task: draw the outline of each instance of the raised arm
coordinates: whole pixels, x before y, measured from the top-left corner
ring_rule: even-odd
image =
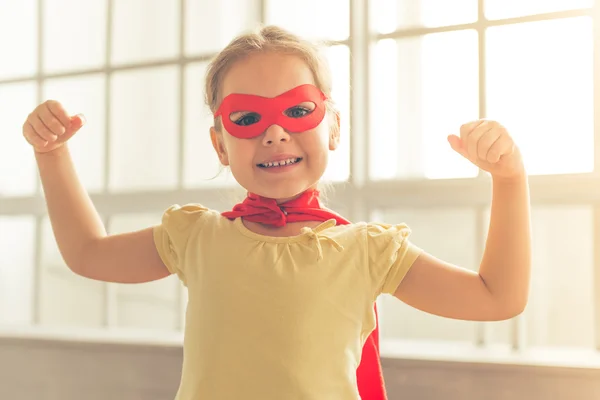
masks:
[[[478,273],[445,262],[425,253],[419,256],[396,291],[395,296],[411,306],[430,313],[450,318],[469,320],[501,320],[513,317],[521,313],[527,304],[529,288],[531,260],[530,208],[528,183],[519,151],[506,131],[500,124],[490,121],[479,121],[462,126],[460,139],[454,136],[449,138],[453,148],[476,165],[492,174],[493,186],[490,226],[485,249]]]
[[[48,101],[38,106],[28,117],[23,127],[23,135],[34,148],[52,228],[61,254],[69,268],[75,273],[92,279],[110,282],[135,283],[157,280],[170,274],[158,255],[153,239],[152,228],[130,233],[108,236],[102,221],[78,177],[66,142],[82,127],[85,121],[82,116],[69,116],[61,104],[55,101]]]

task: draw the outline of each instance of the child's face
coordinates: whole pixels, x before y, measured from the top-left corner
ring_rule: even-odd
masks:
[[[211,128],[211,139],[222,163],[229,166],[236,180],[248,191],[262,196],[283,200],[291,198],[310,188],[315,187],[325,170],[328,162],[328,151],[337,149],[339,129],[333,129],[337,119],[327,114],[315,128],[301,132],[291,133],[278,125],[271,125],[258,136],[250,139],[236,137],[229,133],[221,122],[221,133]],[[235,63],[225,76],[223,84],[221,99],[233,93],[255,95],[272,98],[304,84],[315,84],[311,70],[301,59],[295,56],[272,53],[255,54]],[[313,112],[315,105],[309,101],[288,107],[285,111],[286,115],[293,118],[300,118]],[[238,124],[249,125],[257,122],[261,116],[245,111],[241,111],[219,117],[228,118]],[[296,162],[283,166],[273,166],[274,161],[292,160]]]

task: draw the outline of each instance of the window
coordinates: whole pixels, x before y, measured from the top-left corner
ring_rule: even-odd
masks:
[[[477,169],[451,149],[446,139],[448,134],[457,132],[462,123],[478,118],[478,58],[477,33],[473,30],[460,31],[397,39],[384,39],[374,44],[372,110],[371,117],[372,125],[370,137],[370,176],[374,179],[407,178],[423,177],[430,178],[447,178],[470,177],[477,175]]]
[[[3,256],[0,265],[0,315],[2,315],[1,324],[29,324],[33,321],[34,301],[35,297],[34,288],[32,284],[34,275],[34,252],[35,218],[28,216],[0,216],[0,251]]]
[[[594,0],[485,0],[485,14],[488,19],[499,19],[524,16],[546,13],[557,12],[572,10],[589,8],[594,5]]]
[[[398,30],[402,30],[410,28],[423,27],[430,28],[471,23],[476,21],[478,13],[477,6],[477,0],[458,0],[450,2],[442,0],[371,0],[371,23],[373,30],[381,34],[389,34]]]
[[[464,29],[452,28],[433,33],[413,34],[409,28],[417,23],[429,27],[470,23],[477,10],[472,1],[461,1],[446,5],[446,14],[439,11],[440,2],[431,1],[413,2],[375,0],[375,16],[383,15],[388,8],[400,8],[404,19],[397,22],[393,12],[382,16],[379,31],[387,32],[388,27],[399,23],[400,29],[375,42],[373,46],[370,176],[374,179],[413,178],[461,178],[477,176],[478,171],[450,149],[445,137],[450,133],[456,133],[462,123],[478,118],[482,101],[487,104],[483,117],[502,121],[517,139],[527,162],[528,172],[533,175],[579,173],[593,171],[593,46],[592,19],[588,16],[489,26],[479,38],[476,28],[483,25],[466,25]],[[478,40],[485,40],[486,55],[480,53]],[[481,72],[478,63],[480,57],[485,57]],[[519,7],[497,5],[498,10]],[[485,76],[485,86],[481,86],[480,75]],[[538,151],[544,142],[544,152]],[[444,15],[444,21],[435,20]],[[569,139],[564,140],[567,131]]]
[[[386,342],[424,340],[516,345],[513,330],[517,329],[530,347],[574,347],[595,348],[593,315],[597,289],[592,282],[598,266],[594,264],[594,202],[589,191],[578,197],[568,194],[564,183],[589,177],[596,183],[594,121],[600,117],[594,103],[594,76],[598,76],[593,63],[593,25],[592,2],[530,1],[485,1],[483,12],[488,19],[478,19],[477,1],[438,2],[434,1],[375,0],[371,2],[371,84],[369,148],[369,175],[372,180],[386,180],[368,200],[376,218],[392,223],[407,222],[413,231],[413,239],[425,249],[446,260],[471,268],[477,268],[483,249],[489,214],[473,196],[478,190],[462,195],[457,190],[475,188],[479,171],[452,151],[445,140],[448,134],[457,132],[460,124],[481,117],[496,119],[506,125],[519,143],[531,176],[533,205],[534,265],[530,302],[523,316],[513,321],[479,324],[433,317],[414,310],[389,297],[381,298],[382,341]],[[542,194],[549,202],[537,204],[536,193]],[[571,266],[568,280],[564,275],[567,264]],[[382,198],[397,195],[397,202]],[[431,195],[441,196],[442,200],[435,202]]]
[[[271,0],[266,0],[266,23],[279,25],[286,28],[303,37],[310,39],[322,41],[330,40],[333,41],[342,41],[348,39],[350,26],[349,25],[350,2],[346,0],[331,0],[327,1],[313,0],[308,0],[301,3],[296,3],[287,1]]]
[[[79,176],[88,191],[98,192],[103,189],[106,177],[105,164],[105,157],[106,153],[105,142],[106,121],[105,94],[106,77],[102,74],[90,74],[82,76],[49,79],[44,82],[42,90],[44,99],[59,99],[69,112],[75,114],[80,112],[84,113],[87,120],[86,124],[72,139],[69,144],[72,149],[72,154]],[[22,137],[17,138],[23,143]]]
[[[35,18],[37,9],[35,0],[27,0],[12,4],[5,2],[0,3],[0,34],[3,39],[2,42],[3,61],[0,66],[0,79],[11,78],[21,76],[30,76],[38,71],[38,67],[36,57],[36,53],[39,45],[37,41],[38,25]],[[19,40],[9,40],[9,38],[19,38]]]
[[[593,45],[592,18],[585,16],[581,17],[500,26],[489,28],[487,36],[487,97],[488,115],[505,123],[519,142],[527,163],[528,172],[532,174],[558,174],[591,172],[594,166],[593,107]],[[542,145],[545,151],[539,151]]]
[[[452,346],[459,344],[516,345],[520,335],[530,347],[598,348],[594,316],[600,289],[594,278],[600,268],[596,247],[598,178],[595,127],[600,117],[594,86],[600,72],[594,62],[594,36],[600,8],[590,0],[413,0],[344,0],[292,2],[276,0],[171,1],[165,0],[114,2],[91,0],[84,6],[77,0],[24,0],[10,5],[0,2],[0,129],[5,133],[0,151],[0,308],[0,324],[39,324],[48,326],[148,330],[158,333],[182,329],[186,292],[175,276],[143,285],[118,285],[89,281],[71,274],[60,257],[43,205],[33,155],[20,134],[24,118],[42,99],[57,98],[73,113],[84,113],[89,121],[70,144],[80,178],[89,191],[110,232],[138,229],[157,223],[166,206],[197,200],[214,209],[230,208],[234,199],[227,193],[238,186],[228,170],[220,166],[208,136],[213,117],[204,102],[203,85],[208,60],[233,37],[261,22],[280,25],[298,34],[325,43],[324,52],[333,72],[333,99],[341,112],[341,147],[332,154],[325,178],[334,188],[327,193],[331,207],[353,220],[369,219],[410,225],[415,243],[449,262],[477,270],[489,222],[489,189],[481,172],[452,151],[445,138],[463,123],[482,117],[497,119],[507,126],[521,146],[531,178],[534,268],[530,303],[521,319],[494,323],[476,323],[444,319],[419,312],[386,295],[380,299],[382,341],[386,344],[423,341]]]
[[[106,21],[107,13],[106,0],[91,0],[84,3],[76,0],[45,0],[43,4],[43,17],[44,41],[42,48],[44,73],[55,73],[73,71],[84,69],[94,69],[101,68],[105,61],[106,31]],[[31,22],[35,24],[35,17],[31,16]]]

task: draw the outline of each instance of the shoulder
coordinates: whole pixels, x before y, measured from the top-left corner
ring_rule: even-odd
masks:
[[[201,204],[197,203],[189,203],[184,205],[174,204],[167,208],[163,213],[161,221],[161,226],[165,229],[173,233],[179,232],[189,234],[193,231],[210,226],[212,226],[225,219],[218,211],[208,208]]]
[[[375,222],[359,222],[346,225],[338,225],[332,228],[332,235],[352,235],[356,237],[360,237],[366,240],[371,239],[375,239],[385,237],[392,237],[398,239],[406,239],[412,232],[409,226],[405,223],[395,224],[391,224]]]

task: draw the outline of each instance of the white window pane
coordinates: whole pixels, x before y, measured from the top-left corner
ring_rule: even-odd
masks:
[[[485,14],[487,19],[496,19],[516,17],[520,16],[567,10],[572,9],[584,8],[593,6],[594,0],[485,0]]]
[[[477,175],[477,168],[453,151],[446,140],[449,133],[457,134],[461,125],[478,118],[478,64],[477,33],[471,30],[434,34],[396,41],[392,39],[381,40],[375,46],[372,73],[373,91],[371,95],[372,106],[370,144],[370,176],[375,179],[426,177],[431,179],[469,177]]]
[[[266,0],[266,23],[280,26],[289,30],[307,39],[316,39],[343,40],[348,38],[349,34],[349,0],[307,0],[300,2],[289,0]]]
[[[105,77],[100,75],[87,76],[49,80],[45,82],[44,91],[44,98],[58,100],[71,115],[81,113],[85,115],[88,123],[68,142],[80,179],[88,191],[99,191],[103,189],[103,183],[105,172],[104,168],[105,146]]]
[[[77,275],[68,268],[61,256],[56,243],[49,220],[45,219],[42,225],[42,241],[40,291],[40,317],[42,325],[55,326],[101,327],[104,323],[105,309],[105,283],[88,279]]]
[[[162,330],[174,330],[179,322],[180,308],[178,293],[179,280],[175,274],[164,279],[140,284],[116,284],[117,323],[119,327],[134,328],[142,328]],[[160,223],[160,215],[133,214],[135,215],[117,215],[110,218],[109,230],[111,234],[115,234],[135,231],[153,226]]]
[[[258,0],[221,0],[217,2],[209,0],[186,0],[186,54],[189,55],[215,52],[220,50],[235,36],[253,28],[258,24],[259,19],[260,5]]]
[[[478,253],[476,247],[476,215],[474,211],[467,209],[403,209],[401,210],[388,210],[377,213],[373,219],[380,220],[390,223],[400,223],[405,222],[412,230],[411,241],[432,255],[451,263],[474,270],[479,269]],[[463,341],[471,342],[475,340],[475,323],[468,321],[462,321],[443,318],[417,310],[388,295],[380,297],[381,313],[381,340],[389,339]]]
[[[3,139],[0,148],[0,171],[6,171],[0,174],[0,196],[7,196],[14,195],[21,196],[35,193],[37,172],[32,148],[22,135],[22,128],[28,114],[32,112],[36,105],[36,87],[34,82],[28,83],[0,85],[0,129]]]
[[[184,183],[184,187],[232,186],[237,185],[229,169],[221,165],[211,142],[209,130],[214,120],[204,99],[204,79],[207,65],[203,63],[195,63],[187,66],[185,74],[185,85],[186,89],[185,110]]]
[[[44,71],[53,72],[85,68],[100,67],[105,61],[106,23],[107,0],[88,0],[84,2],[79,0],[44,0],[44,49]]]
[[[179,50],[179,20],[180,14],[179,1],[167,0],[122,0],[113,2],[113,17],[112,48],[111,63],[117,64],[137,62],[176,57]]]
[[[329,181],[344,181],[349,178],[350,160],[350,132],[349,128],[350,122],[350,69],[349,64],[350,56],[348,47],[344,45],[327,47],[326,54],[332,73],[333,80],[332,85],[332,97],[340,112],[340,122],[341,126],[339,147],[329,155],[329,165],[322,179]]]
[[[20,1],[0,1],[0,53],[2,57],[0,64],[0,79],[10,77],[31,75],[37,72],[37,34],[38,30],[37,15],[37,0],[22,0]]]
[[[593,171],[593,67],[592,20],[586,17],[521,24],[490,28],[488,35],[487,83],[488,91],[488,116],[505,124],[516,140],[524,155],[528,173],[533,174],[580,173]]]
[[[0,324],[28,324],[32,322],[34,273],[34,247],[35,219],[31,217],[0,217],[0,266]]]
[[[532,216],[533,261],[530,299],[526,312],[526,323],[527,341],[529,346],[594,347],[594,301],[593,288],[594,282],[593,257],[594,241],[592,208],[584,206],[533,207]]]
[[[111,82],[110,127],[110,189],[126,191],[144,189],[172,188],[177,186],[178,147],[179,135],[177,131],[178,121],[178,67],[164,67],[155,69],[146,69],[138,71],[128,71],[115,74]]]
[[[390,33],[396,30],[417,27],[435,27],[469,23],[476,21],[478,14],[478,4],[477,0],[455,0],[451,1],[443,0],[372,0],[371,17],[372,24],[378,32],[383,34]]]

